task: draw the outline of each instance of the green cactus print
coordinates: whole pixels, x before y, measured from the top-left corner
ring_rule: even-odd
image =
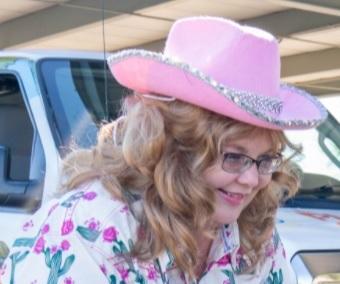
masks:
[[[87,240],[87,241],[94,242],[97,240],[101,232],[102,231],[94,230],[90,229],[83,226],[77,226],[76,230],[82,237],[83,238]]]
[[[0,270],[2,282],[8,284],[18,284],[22,282],[34,284],[66,284],[93,283],[126,284],[130,283],[143,284],[151,283],[156,284],[181,284],[188,283],[192,284],[205,283],[242,284],[249,283],[249,278],[256,277],[253,282],[267,284],[277,284],[290,283],[294,276],[290,272],[281,241],[276,231],[265,249],[264,269],[260,268],[257,275],[245,273],[247,263],[239,244],[237,223],[222,228],[218,233],[218,238],[212,242],[212,250],[209,254],[205,271],[198,279],[192,279],[177,267],[174,257],[169,251],[165,251],[152,260],[139,260],[129,253],[134,249],[134,241],[139,232],[133,230],[139,228],[140,224],[134,222],[133,215],[126,204],[113,199],[107,199],[107,192],[103,195],[102,191],[88,185],[88,189],[70,193],[60,200],[51,202],[50,206],[41,209],[36,217],[34,216],[23,225],[22,232],[15,241],[10,252]],[[99,214],[92,208],[100,208]]]
[[[228,270],[221,270],[226,276],[227,274],[227,276],[229,280],[229,284],[236,284],[234,277],[234,275],[232,271]]]
[[[29,251],[26,251],[22,253],[18,252],[14,253],[8,257],[10,258],[12,264],[11,267],[11,271],[10,284],[14,284],[14,278],[16,265],[20,262],[25,259],[25,258],[29,253]]]
[[[283,284],[283,274],[281,269],[277,272],[271,271],[270,275],[267,279],[266,284]]]
[[[114,275],[110,275],[110,284],[117,284],[116,276]]]
[[[47,283],[52,284],[57,284],[58,282],[58,278],[63,275],[67,273],[75,259],[75,257],[73,254],[67,257],[63,265],[62,264],[62,252],[63,251],[59,250],[51,257],[50,249],[48,248],[44,251],[45,257],[45,261],[46,265],[50,268],[50,272]]]
[[[74,204],[74,202],[80,199],[84,194],[84,193],[85,192],[82,191],[78,192],[72,195],[65,200],[59,205],[66,208],[71,208]]]

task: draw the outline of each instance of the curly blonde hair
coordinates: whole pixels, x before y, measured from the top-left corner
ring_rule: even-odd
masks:
[[[97,145],[91,150],[78,150],[68,155],[64,162],[64,179],[62,185],[62,190],[70,190],[85,182],[94,178],[100,179],[104,186],[117,198],[131,205],[133,201],[130,196],[137,193],[143,201],[143,209],[139,219],[141,231],[131,254],[141,260],[149,260],[159,256],[166,248],[173,254],[177,267],[194,277],[194,269],[198,262],[198,246],[194,232],[203,232],[206,236],[213,237],[214,233],[206,228],[214,211],[214,190],[208,187],[202,177],[203,171],[213,164],[221,153],[223,144],[230,139],[236,139],[248,136],[253,132],[269,133],[274,147],[279,151],[289,144],[282,131],[263,129],[228,118],[189,104],[178,101],[166,102],[145,98],[139,95],[131,96],[125,105],[123,118],[103,126],[100,131]],[[284,163],[281,170],[273,175],[271,183],[259,192],[252,202],[242,213],[238,221],[240,227],[241,245],[245,252],[251,255],[252,265],[256,265],[262,258],[262,247],[273,229],[275,214],[283,195],[293,195],[297,188],[297,178],[288,171],[288,164]]]

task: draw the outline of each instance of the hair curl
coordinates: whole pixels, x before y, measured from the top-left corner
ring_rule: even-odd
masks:
[[[194,232],[201,232],[210,237],[214,234],[206,228],[214,211],[214,190],[208,187],[202,177],[203,171],[213,164],[221,153],[223,145],[228,140],[246,137],[252,132],[268,133],[278,151],[287,145],[295,149],[287,140],[282,131],[264,129],[230,119],[192,105],[178,101],[166,102],[148,99],[136,95],[130,97],[125,105],[124,118],[103,126],[99,133],[97,146],[90,150],[78,150],[68,155],[64,162],[62,186],[63,191],[70,190],[82,183],[95,178],[100,179],[104,186],[117,198],[132,205],[131,194],[138,193],[142,200],[143,210],[139,217],[141,233],[136,241],[131,255],[142,260],[153,259],[166,249],[171,252],[178,267],[193,277],[195,267],[198,263],[198,246]],[[263,246],[274,227],[276,211],[283,195],[293,195],[297,189],[298,180],[286,161],[280,170],[273,175],[272,180],[267,187],[259,191],[255,198],[242,213],[238,221],[240,227],[241,245],[245,252],[250,255],[254,267],[261,259]]]

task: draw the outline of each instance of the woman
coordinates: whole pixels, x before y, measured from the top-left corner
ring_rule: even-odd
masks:
[[[43,207],[23,227],[25,236],[17,239],[3,268],[3,283],[258,283],[292,283],[296,282],[275,227],[275,215],[281,199],[296,192],[298,180],[281,153],[286,146],[296,148],[288,142],[283,133],[283,129],[304,129],[314,127],[325,119],[325,110],[313,97],[301,90],[279,83],[280,60],[277,42],[273,36],[262,30],[243,26],[221,18],[199,17],[177,21],[170,31],[163,54],[139,50],[129,50],[114,54],[109,60],[111,71],[118,81],[136,92],[125,100],[124,116],[101,129],[96,147],[90,150],[79,150],[69,155],[65,162],[61,188],[68,192]]]

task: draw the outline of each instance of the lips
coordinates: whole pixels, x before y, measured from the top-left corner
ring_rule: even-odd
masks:
[[[230,204],[236,206],[236,205],[240,205],[243,201],[245,197],[245,195],[240,193],[235,193],[224,190],[220,188],[218,188],[218,190],[221,196],[224,200],[225,201]]]

